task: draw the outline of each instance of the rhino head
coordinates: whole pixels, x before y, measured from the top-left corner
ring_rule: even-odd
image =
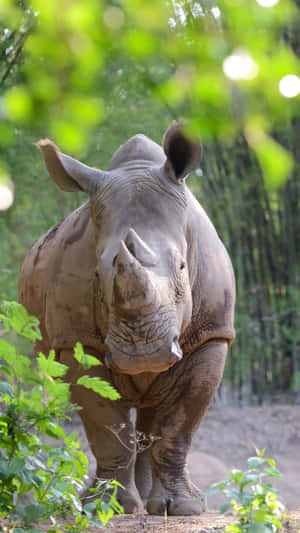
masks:
[[[164,136],[163,149],[143,135],[135,135],[115,152],[108,171],[91,168],[62,153],[51,141],[44,140],[37,143],[43,152],[49,173],[59,187],[66,191],[82,190],[90,194],[90,206],[94,232],[98,278],[103,301],[98,304],[103,306],[105,343],[107,347],[106,364],[120,372],[133,375],[145,372],[163,372],[182,359],[182,351],[179,344],[179,337],[190,322],[192,313],[191,270],[189,263],[189,234],[187,200],[185,177],[199,165],[201,146],[187,137],[178,123],[172,123]]]

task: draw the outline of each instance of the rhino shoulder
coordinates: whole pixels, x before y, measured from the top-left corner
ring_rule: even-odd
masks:
[[[86,203],[71,213],[64,219],[51,229],[34,244],[26,256],[21,269],[19,287],[19,299],[30,313],[38,317],[41,322],[42,336],[46,338],[50,348],[59,348],[58,344],[63,346],[72,345],[81,340],[81,331],[95,333],[94,301],[96,258],[93,231],[90,214],[89,204]]]
[[[226,249],[205,211],[190,192],[188,198],[189,219],[188,224],[189,273],[192,288],[193,308],[191,323],[182,335],[181,341],[185,352],[190,352],[200,345],[213,338],[223,338],[231,344],[235,336],[233,323],[235,299],[235,280],[232,265]]]

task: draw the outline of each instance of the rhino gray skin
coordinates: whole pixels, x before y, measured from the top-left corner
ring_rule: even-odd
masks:
[[[51,178],[65,191],[86,191],[91,199],[51,229],[32,246],[25,259],[20,273],[19,298],[29,312],[40,319],[43,340],[37,346],[37,350],[55,349],[58,359],[69,366],[67,377],[70,381],[82,373],[72,355],[75,343],[80,340],[87,352],[96,355],[104,364],[91,370],[90,376],[99,376],[114,385],[121,394],[121,399],[113,402],[79,386],[72,386],[72,400],[82,406],[80,413],[97,465],[96,475],[101,478],[115,478],[124,485],[117,495],[127,514],[141,510],[146,502],[150,514],[190,515],[202,512],[205,508],[199,489],[190,481],[186,466],[186,458],[192,437],[214,396],[221,379],[228,347],[234,338],[233,320],[235,293],[234,275],[229,257],[210,220],[185,184],[186,176],[199,165],[201,146],[187,137],[178,123],[172,123],[164,136],[163,149],[143,135],[135,135],[113,154],[108,172],[91,168],[64,154],[48,139],[39,142]],[[136,430],[154,442],[143,453],[137,453],[130,413],[132,407],[137,409]]]

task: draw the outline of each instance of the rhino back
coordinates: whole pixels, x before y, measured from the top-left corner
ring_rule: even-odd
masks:
[[[19,300],[27,308],[28,312],[38,317],[41,323],[41,329],[44,340],[42,348],[46,350],[74,345],[76,341],[86,342],[88,336],[97,336],[96,316],[94,312],[95,302],[95,277],[96,261],[93,230],[88,202],[73,212],[51,229],[34,244],[26,256],[21,268],[19,286]]]
[[[188,232],[188,245],[189,255],[188,259],[190,280],[192,288],[193,308],[191,323],[182,335],[180,341],[185,353],[189,353],[208,340],[219,338],[225,338],[230,345],[235,335],[233,323],[235,299],[235,280],[232,266],[229,256],[213,225],[204,210],[189,190],[187,195],[189,215]]]

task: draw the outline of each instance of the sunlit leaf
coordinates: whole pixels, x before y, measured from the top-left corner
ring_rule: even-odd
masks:
[[[96,377],[82,376],[77,381],[77,385],[82,385],[87,388],[90,389],[104,397],[108,398],[112,400],[116,400],[121,397],[117,390],[108,383]]]
[[[25,87],[19,86],[12,89],[6,92],[3,99],[3,107],[7,117],[15,121],[27,122],[31,119],[32,115],[32,104],[31,95]]]

